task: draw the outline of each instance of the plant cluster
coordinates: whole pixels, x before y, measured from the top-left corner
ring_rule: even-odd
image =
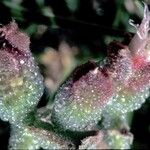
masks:
[[[130,24],[136,27],[136,33],[128,45],[120,42],[114,41],[108,46],[108,54],[105,60],[98,62],[91,61],[76,68],[69,78],[61,85],[54,98],[54,102],[51,107],[48,105],[38,111],[36,107],[43,93],[44,87],[43,80],[36,63],[35,63],[29,48],[30,40],[26,34],[20,31],[14,20],[9,24],[0,28],[0,112],[0,116],[2,120],[11,122],[11,136],[9,142],[9,149],[40,149],[38,148],[48,149],[129,149],[133,140],[133,135],[130,133],[127,118],[128,113],[140,108],[141,106],[149,96],[150,80],[150,64],[149,41],[149,33],[150,13],[146,4],[144,5],[144,16],[140,25],[135,25],[131,19]]]

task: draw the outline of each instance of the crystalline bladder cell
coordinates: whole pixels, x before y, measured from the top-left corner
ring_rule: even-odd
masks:
[[[26,34],[23,33],[19,31],[16,23],[15,22],[11,22],[11,23],[1,28],[0,29],[0,40],[1,38],[0,47],[1,45],[0,52],[0,116],[3,120],[13,122],[11,123],[18,122],[16,123],[22,122],[23,119],[26,115],[26,113],[34,108],[38,102],[43,92],[43,88],[42,77],[39,72],[37,65],[36,65],[29,49],[29,39]]]
[[[9,149],[13,150],[16,149],[26,149],[30,150],[43,148],[44,149],[75,149],[74,145],[69,139],[65,139],[65,138],[59,135],[58,135],[52,131],[45,130],[33,127],[28,126],[24,126],[20,128],[15,128],[17,127],[12,126],[11,136],[10,138],[9,145]]]
[[[66,129],[81,131],[88,130],[92,130],[93,127],[96,126],[97,122],[101,119],[101,112],[103,108],[104,108],[106,104],[111,98],[113,93],[113,89],[111,85],[111,83],[108,77],[103,74],[101,70],[100,69],[96,67],[95,69],[91,70],[87,73],[79,78],[78,80],[74,81],[74,77],[70,77],[70,78],[67,82],[62,85],[55,97],[54,106],[52,113],[52,118],[53,122],[58,124],[62,127]]]

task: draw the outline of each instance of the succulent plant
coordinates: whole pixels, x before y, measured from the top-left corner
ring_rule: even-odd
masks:
[[[29,126],[25,126],[20,128],[13,127],[11,133],[12,136],[10,137],[9,144],[9,148],[12,149],[29,149],[29,150],[42,148],[47,149],[75,149],[74,145],[69,139],[65,138],[60,135],[55,133],[56,132],[50,131],[49,131],[42,129]]]
[[[95,64],[91,62],[90,64],[90,62],[86,64],[82,66],[81,66],[75,70],[72,77],[63,85],[62,86],[59,90],[55,97],[54,107],[52,113],[52,120],[55,124],[55,122],[60,125],[64,128],[72,130],[82,131],[91,130],[97,123],[101,118],[101,114],[102,110],[106,105],[108,101],[112,98],[113,94],[113,90],[111,82],[109,78],[103,74],[101,70]],[[86,71],[86,70],[91,68],[91,70],[87,72]],[[86,75],[82,75],[81,73],[85,74]],[[81,74],[81,78],[79,75]]]
[[[36,113],[36,107],[43,93],[44,86],[42,77],[31,53],[29,47],[30,41],[28,36],[19,30],[17,25],[14,20],[9,24],[0,28],[0,118],[5,121],[9,121],[11,125],[10,149],[36,149],[40,148],[49,149],[76,149],[79,145],[79,149],[101,149],[105,148],[118,149],[129,149],[132,143],[133,137],[129,130],[128,123],[126,119],[126,114],[141,107],[141,106],[149,95],[150,81],[150,64],[149,41],[149,32],[150,13],[146,4],[144,4],[144,17],[140,25],[134,25],[132,20],[130,24],[136,27],[137,31],[135,35],[127,46],[122,43],[115,41],[110,44],[108,48],[108,54],[105,60],[101,62],[96,62],[90,61],[87,63],[78,67],[65,82],[60,87],[55,96],[53,105],[50,107],[46,106],[47,111],[37,111],[39,114]],[[73,140],[71,134],[73,135],[77,134],[82,135],[79,139],[81,145]],[[86,131],[92,132],[93,130],[97,133],[93,136],[88,136],[83,138],[83,133],[87,135]],[[126,126],[125,130],[122,130],[122,126]],[[48,126],[53,126],[52,129],[46,127]],[[104,127],[101,129],[100,122]],[[29,114],[34,111],[34,114]]]
[[[149,75],[150,69],[150,63],[148,51],[146,50],[147,42],[149,38],[148,33],[149,29],[150,15],[147,5],[145,3],[144,13],[144,17],[141,23],[137,28],[137,32],[129,44],[130,45],[124,45],[119,42],[113,42],[109,45],[108,50],[108,55],[104,62],[99,65],[95,63],[89,63],[79,67],[73,74],[60,88],[58,92],[55,97],[54,106],[52,113],[52,120],[55,124],[59,124],[63,128],[71,130],[76,130],[80,131],[93,130],[101,119],[102,113],[105,117],[105,113],[109,114],[110,113],[123,115],[124,114],[140,108],[141,106],[149,95],[150,79]]]

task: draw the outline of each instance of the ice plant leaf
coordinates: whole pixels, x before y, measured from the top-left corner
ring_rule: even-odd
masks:
[[[148,97],[149,96],[150,78],[149,74],[150,70],[147,66],[144,70],[139,71],[141,72],[136,72],[136,75],[129,80],[126,85],[125,85],[121,87],[120,88],[117,93],[116,96],[114,96],[112,101],[107,105],[107,111],[109,111],[109,113],[113,113],[115,114],[117,113],[124,114],[140,108],[141,106],[145,101]]]
[[[62,86],[56,95],[54,105],[52,119],[54,123],[57,123],[66,129],[77,130],[91,130],[94,125],[96,125],[97,121],[101,119],[101,111],[104,109],[109,109],[107,110],[114,113],[124,114],[134,110],[140,108],[143,103],[148,96],[150,87],[149,82],[150,81],[149,74],[149,56],[147,56],[146,47],[149,40],[149,34],[148,36],[150,17],[150,13],[147,6],[145,5],[144,13],[144,17],[141,23],[137,28],[137,32],[131,41],[129,46],[116,42],[111,43],[108,50],[108,55],[105,62],[101,66],[89,69],[86,73],[74,80],[74,77],[70,77],[70,79],[64,84]],[[79,70],[83,70],[82,66]],[[80,74],[80,72],[77,73]]]
[[[9,24],[0,28],[0,117],[4,120],[9,121],[12,123],[16,122],[18,123],[22,122],[23,118],[25,118],[28,111],[32,110],[35,107],[39,100],[43,92],[43,86],[42,77],[39,72],[39,70],[36,64],[35,63],[29,48],[30,41],[28,36],[24,33],[19,31],[17,24],[14,21]]]
[[[131,41],[129,45],[129,51],[128,55],[126,55],[125,59],[122,56],[121,60],[124,60],[125,60],[121,66],[122,62],[120,60],[118,64],[116,63],[113,65],[115,66],[112,74],[110,74],[114,81],[113,82],[117,89],[116,96],[114,96],[113,101],[111,101],[107,107],[107,110],[112,113],[121,113],[121,114],[133,111],[141,107],[141,105],[145,102],[146,98],[148,98],[149,94],[150,82],[150,67],[149,56],[146,48],[148,44],[149,40],[149,36],[148,31],[149,31],[150,13],[147,6],[145,5],[144,13],[144,17],[141,23],[137,28],[137,32]],[[116,78],[114,78],[114,73],[119,79],[121,74],[122,76],[121,80],[119,87],[116,83]],[[125,80],[127,70],[129,75],[127,79],[128,80]],[[117,56],[115,62],[118,62],[120,58],[118,57]],[[109,72],[113,64],[112,62],[108,71]],[[126,72],[121,71],[125,68]],[[118,72],[116,71],[119,70]]]
[[[114,111],[118,111],[122,113],[130,112],[134,110],[139,109],[144,102],[145,102],[146,98],[148,98],[149,94],[150,83],[150,77],[149,75],[150,69],[147,67],[142,70],[138,72],[135,73],[137,74],[128,81],[126,86],[122,87],[115,97],[114,98],[113,102],[112,100],[111,109]]]
[[[101,118],[101,112],[103,108],[104,108],[106,104],[111,98],[113,94],[113,89],[110,80],[107,75],[104,74],[100,68],[96,67],[96,66],[92,68],[90,63],[89,63],[82,66],[78,67],[73,75],[69,78],[67,82],[62,85],[55,97],[54,107],[52,113],[52,118],[53,122],[58,124],[62,127],[66,129],[81,131],[90,130],[94,127]],[[83,71],[85,70],[86,72]],[[81,74],[82,71],[82,76]]]
[[[36,127],[24,126],[26,127],[19,128],[13,127],[11,133],[11,135],[9,143],[9,148],[13,150],[14,149],[26,149],[30,150],[43,148],[44,149],[75,149],[74,144],[70,141],[69,140],[64,138],[59,135],[58,135],[52,131],[49,131],[41,129],[35,128]]]
[[[117,130],[109,130],[105,131],[98,131],[97,135],[88,137],[82,140],[82,144],[79,147],[79,149],[129,149],[131,145],[133,138],[132,134],[129,132],[128,132],[124,134]]]
[[[118,84],[122,84],[126,83],[127,80],[131,77],[133,69],[132,66],[132,60],[131,51],[127,48],[129,47],[125,46],[119,42],[113,41],[113,42],[109,44],[108,49],[108,56],[106,60],[106,65],[105,63],[104,68],[109,76],[111,77],[115,85]]]

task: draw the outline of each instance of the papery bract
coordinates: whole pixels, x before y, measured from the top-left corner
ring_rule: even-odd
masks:
[[[82,149],[109,149],[110,148],[104,140],[103,137],[104,139],[104,133],[101,131],[99,131],[96,135],[87,137],[88,138],[83,139],[81,145],[79,146],[79,150]]]

